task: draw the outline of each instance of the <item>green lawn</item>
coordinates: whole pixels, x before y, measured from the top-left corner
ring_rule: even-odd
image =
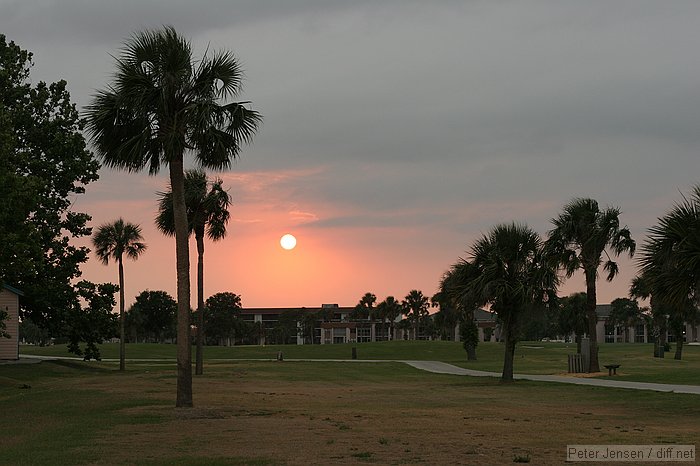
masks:
[[[278,351],[282,351],[285,359],[350,359],[352,347],[356,347],[358,359],[413,360],[439,360],[472,369],[501,372],[503,359],[503,346],[498,343],[481,343],[477,350],[478,361],[466,361],[466,355],[460,343],[435,341],[397,341],[372,343],[327,345],[306,345],[211,347],[205,347],[205,360],[212,361],[224,359],[274,359]],[[607,364],[621,364],[616,379],[635,381],[700,385],[700,346],[685,346],[681,362],[674,360],[672,351],[662,359],[652,357],[652,344],[602,344],[600,348],[600,366]],[[516,373],[535,374],[561,374],[567,372],[567,354],[575,353],[575,345],[571,344],[544,342],[520,342],[516,348],[515,369]],[[140,359],[175,359],[175,346],[167,344],[127,344],[127,358]],[[71,356],[63,344],[49,347],[21,346],[21,354],[61,356]],[[102,358],[118,358],[118,344],[105,344],[101,346]]]

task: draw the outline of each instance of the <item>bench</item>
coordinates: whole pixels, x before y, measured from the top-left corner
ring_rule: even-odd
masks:
[[[609,364],[611,365],[607,365],[603,366],[609,371],[609,376],[617,375],[616,374],[616,370],[621,366],[618,364]]]

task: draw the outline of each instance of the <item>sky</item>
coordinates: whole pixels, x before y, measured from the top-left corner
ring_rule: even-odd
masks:
[[[119,2],[76,0],[0,0],[0,32],[34,54],[33,82],[66,80],[74,102],[81,108],[112,81],[115,55],[134,32],[171,25],[191,41],[197,57],[207,50],[232,50],[246,71],[242,99],[265,116],[261,129],[230,170],[218,174],[234,200],[226,239],[205,245],[205,296],[228,290],[241,295],[244,307],[317,306],[323,303],[354,305],[365,292],[402,299],[412,288],[434,295],[442,273],[461,257],[468,258],[471,245],[497,223],[523,222],[545,236],[562,207],[574,197],[592,197],[602,205],[622,208],[621,221],[641,245],[649,227],[700,180],[700,61],[696,60],[700,37],[700,1],[475,1],[205,0],[124,0]],[[175,240],[161,236],[154,227],[158,192],[167,189],[167,170],[154,177],[104,169],[83,195],[76,196],[73,209],[93,215],[93,227],[121,218],[141,225],[148,250],[138,261],[125,263],[127,305],[143,290],[164,290],[175,295]],[[636,268],[634,260],[622,258],[620,275],[611,283],[599,280],[598,299],[602,304],[626,295]],[[86,280],[117,282],[117,267],[103,265],[93,257],[82,269]],[[585,290],[583,276],[576,275],[563,284],[561,295]],[[278,239],[287,232],[296,235],[299,244],[292,252],[281,249]],[[193,303],[196,258],[192,241]]]

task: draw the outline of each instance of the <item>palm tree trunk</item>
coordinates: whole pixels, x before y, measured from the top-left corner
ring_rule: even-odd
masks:
[[[586,308],[588,319],[588,335],[590,340],[589,349],[590,347],[589,358],[589,373],[594,373],[600,371],[598,356],[597,329],[597,324],[598,318],[596,310],[597,303],[596,288],[596,272],[594,268],[591,272],[586,268],[585,273],[587,292],[587,299]]]
[[[575,336],[575,341],[577,345],[577,353],[579,354],[581,353],[582,341],[582,336],[580,333],[576,333]]]
[[[204,308],[204,292],[203,288],[204,284],[204,242],[203,234],[196,234],[196,239],[198,255],[197,295],[198,308],[197,325],[196,359],[195,375],[203,375],[203,352],[204,330],[204,320],[203,316]]]
[[[681,360],[682,358],[682,351],[684,342],[683,341],[683,337],[682,333],[676,335],[676,349],[674,357],[675,360]]]
[[[120,371],[125,371],[125,319],[124,310],[125,306],[124,289],[124,277],[122,257],[120,255],[118,259],[119,280],[120,300],[120,312],[119,316],[120,324]]]
[[[474,344],[470,344],[467,348],[467,360],[470,361],[476,361],[477,357],[476,348]]]
[[[665,350],[667,343],[667,334],[668,332],[667,319],[663,316],[659,328],[659,335],[658,339],[659,349],[659,357],[664,359],[665,355]]]
[[[190,331],[190,285],[189,268],[188,225],[184,192],[184,181],[183,160],[182,153],[170,160],[170,178],[173,197],[173,206],[176,246],[177,298],[177,384],[176,407],[193,407],[192,392],[192,377]]]
[[[514,355],[516,343],[512,326],[511,319],[504,320],[504,325],[502,339],[505,344],[504,364],[502,373],[501,382],[509,383],[514,381],[513,377]]]
[[[675,360],[682,360],[682,352],[684,341],[683,336],[683,332],[685,324],[682,320],[680,323],[676,322],[672,325],[672,329],[676,342],[676,349],[674,357]]]

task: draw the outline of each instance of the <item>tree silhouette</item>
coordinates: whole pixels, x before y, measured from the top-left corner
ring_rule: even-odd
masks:
[[[261,121],[260,114],[245,107],[246,102],[224,103],[226,99],[241,94],[242,73],[238,61],[230,52],[219,52],[195,60],[189,42],[177,33],[173,27],[167,26],[161,29],[139,32],[127,41],[116,61],[117,70],[113,85],[97,93],[87,110],[87,126],[97,153],[105,165],[133,172],[148,169],[149,174],[157,174],[164,165],[168,165],[173,198],[176,251],[178,317],[177,328],[177,407],[193,407],[190,334],[190,297],[188,225],[184,189],[184,153],[192,153],[196,161],[203,167],[217,170],[227,168],[240,153],[242,144],[251,140]]]
[[[114,259],[118,264],[120,301],[119,306],[120,346],[120,371],[125,371],[125,339],[124,294],[124,279],[123,260],[124,256],[136,261],[139,256],[145,252],[146,246],[141,235],[141,229],[139,225],[126,222],[121,218],[115,222],[101,225],[93,236],[92,241],[96,249],[95,253],[104,265],[108,265],[110,259]]]

